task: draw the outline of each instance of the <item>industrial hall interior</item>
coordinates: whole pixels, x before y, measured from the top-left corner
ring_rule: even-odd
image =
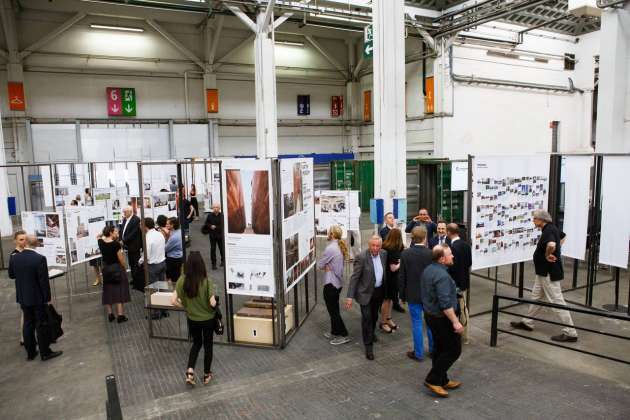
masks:
[[[509,419],[630,420],[630,140],[630,0],[0,0],[0,419],[222,419],[226,420]]]

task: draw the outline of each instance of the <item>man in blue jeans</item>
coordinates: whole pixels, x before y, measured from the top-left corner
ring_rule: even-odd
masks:
[[[410,247],[402,252],[399,276],[399,288],[401,300],[408,302],[409,311],[411,319],[414,344],[414,350],[407,352],[407,356],[413,360],[420,361],[424,360],[423,328],[423,309],[421,295],[421,279],[424,269],[432,263],[432,254],[430,249],[426,245],[427,229],[423,226],[415,226],[411,232],[411,237],[412,243]],[[433,338],[431,332],[427,326],[427,333],[429,352],[433,353]]]

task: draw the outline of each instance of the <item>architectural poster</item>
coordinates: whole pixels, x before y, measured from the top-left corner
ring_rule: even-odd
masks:
[[[66,217],[68,233],[68,246],[71,265],[79,264],[100,257],[100,252],[97,238],[102,232],[106,224],[106,220],[107,208],[103,205],[91,206],[68,208],[66,211]]]
[[[473,270],[531,260],[540,234],[533,223],[532,212],[538,209],[547,210],[548,196],[549,156],[514,156],[474,157],[472,171],[471,231],[472,243]]]
[[[283,266],[285,292],[289,291],[311,269],[315,262],[315,245],[313,173],[313,161],[311,157],[306,159],[281,159],[280,164],[282,222]]]
[[[38,238],[39,245],[35,250],[46,257],[48,266],[67,267],[66,247],[63,217],[60,213],[52,212],[22,212],[22,229],[30,235],[34,235]]]
[[[232,294],[275,297],[274,248],[272,229],[273,202],[272,198],[271,160],[256,160],[236,159],[224,161],[222,166],[223,200],[223,207],[225,238],[226,280],[228,293]]]

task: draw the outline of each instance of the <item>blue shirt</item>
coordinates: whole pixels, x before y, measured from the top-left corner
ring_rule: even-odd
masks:
[[[383,283],[383,268],[381,258],[379,253],[378,255],[374,256],[372,256],[372,260],[374,269],[375,279],[376,279],[375,284],[375,288],[381,287]]]
[[[434,262],[423,271],[421,279],[421,294],[423,307],[424,311],[434,316],[442,316],[444,310],[451,308],[457,312],[458,306],[455,283],[447,271],[447,267],[441,264]]]
[[[171,233],[168,240],[165,245],[165,253],[167,257],[174,258],[183,258],[183,253],[182,238],[181,229],[177,229]]]

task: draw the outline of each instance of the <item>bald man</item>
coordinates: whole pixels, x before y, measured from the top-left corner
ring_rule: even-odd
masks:
[[[382,249],[382,238],[378,235],[373,235],[368,242],[368,249],[355,258],[353,272],[350,280],[345,307],[351,309],[353,299],[357,301],[361,308],[361,323],[364,347],[367,360],[374,360],[373,345],[376,340],[375,329],[378,318],[378,312],[384,298],[384,278],[387,261],[387,252]]]
[[[144,277],[140,271],[138,266],[138,262],[140,257],[140,252],[142,248],[142,236],[140,228],[140,218],[133,214],[133,210],[130,206],[123,209],[123,214],[124,218],[120,230],[120,237],[127,252],[132,278],[133,288],[144,293]]]

